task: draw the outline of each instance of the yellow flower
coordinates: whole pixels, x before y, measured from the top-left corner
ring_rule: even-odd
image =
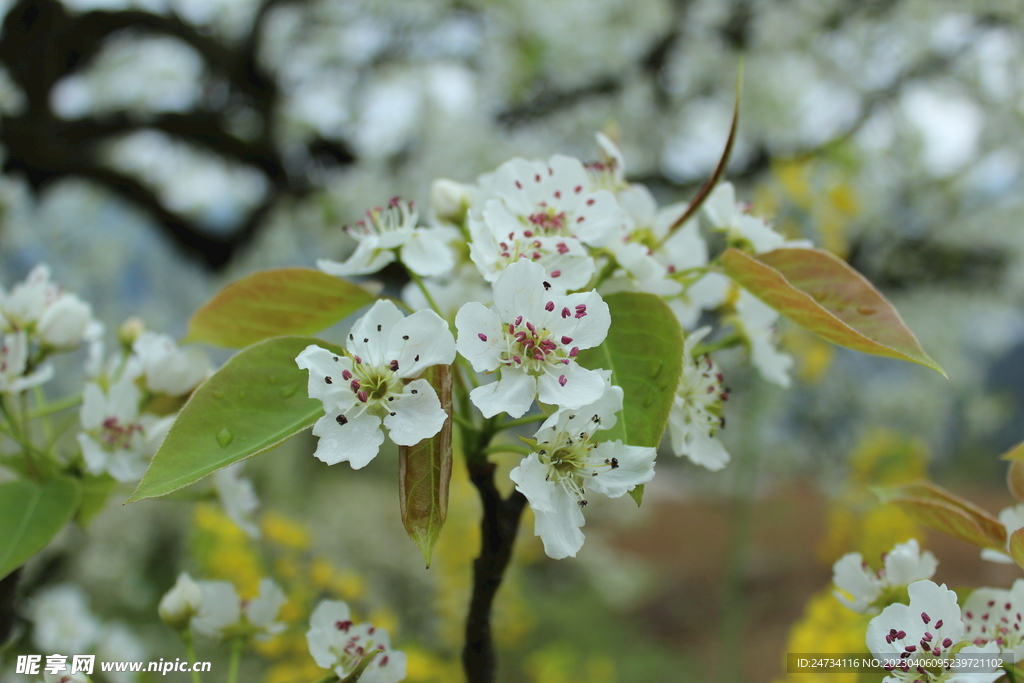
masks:
[[[311,534],[307,528],[279,513],[272,511],[267,511],[263,516],[261,521],[262,531],[266,540],[288,549],[302,551],[307,550],[312,544]]]

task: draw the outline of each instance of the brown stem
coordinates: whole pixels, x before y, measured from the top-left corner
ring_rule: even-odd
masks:
[[[14,630],[16,616],[14,606],[16,590],[22,569],[18,568],[0,581],[0,650]]]
[[[485,459],[481,452],[479,457],[469,459],[470,476],[481,497],[483,505],[483,517],[481,523],[481,550],[473,565],[473,586],[465,633],[465,644],[462,656],[463,666],[468,683],[493,683],[496,676],[496,661],[491,630],[491,614],[494,600],[510,561],[519,523],[527,498],[515,490],[507,499],[503,498],[494,483],[495,465]]]

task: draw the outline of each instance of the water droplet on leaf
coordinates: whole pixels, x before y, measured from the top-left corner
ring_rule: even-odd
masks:
[[[289,398],[295,394],[299,386],[295,384],[290,384],[282,387],[279,393],[282,398]]]
[[[233,440],[233,435],[231,431],[224,427],[216,436],[217,442],[222,448],[226,448]]]

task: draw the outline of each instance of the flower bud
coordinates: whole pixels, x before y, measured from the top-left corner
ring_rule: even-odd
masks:
[[[175,585],[162,598],[158,607],[158,612],[162,620],[173,628],[180,631],[188,627],[191,618],[199,612],[202,604],[202,594],[199,586],[188,574],[183,572],[179,576]]]
[[[125,320],[117,330],[118,341],[124,346],[130,348],[134,343],[145,331],[145,323],[139,318],[134,316]]]
[[[440,220],[459,224],[463,219],[471,201],[471,187],[454,181],[442,178],[435,180],[432,184],[430,192],[430,201],[436,217]]]
[[[46,308],[39,320],[37,328],[37,333],[44,344],[57,349],[72,349],[78,346],[84,338],[92,317],[91,307],[73,294],[64,294]]]

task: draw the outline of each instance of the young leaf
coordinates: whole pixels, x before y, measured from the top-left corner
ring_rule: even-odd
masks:
[[[1009,536],[1008,543],[1008,549],[1011,556],[1020,567],[1024,568],[1024,528],[1015,531]]]
[[[723,253],[722,264],[727,275],[764,302],[798,325],[835,344],[870,354],[910,361],[929,367],[946,377],[945,372],[926,353],[891,303],[860,274],[843,261],[826,251],[815,249],[779,249],[755,256],[730,247]]]
[[[239,348],[276,336],[313,334],[327,328],[374,301],[375,297],[357,285],[313,269],[289,268],[258,272],[228,285],[197,311],[190,321],[185,342],[203,342],[222,347]]]
[[[1018,502],[1024,502],[1024,461],[1018,460],[1013,460],[1010,464],[1007,474],[1007,480],[1008,488],[1010,492]]]
[[[260,342],[239,352],[192,393],[128,502],[164,495],[190,484],[219,469],[271,448],[297,433],[312,426],[323,414],[321,402],[307,396],[308,374],[296,365],[295,357],[311,343],[337,351],[341,350],[317,339],[304,337],[280,337]]]
[[[402,521],[410,537],[421,550],[427,567],[429,568],[433,549],[445,522],[448,504],[449,485],[452,472],[452,388],[450,366],[438,365],[428,369],[424,376],[436,390],[443,409],[449,416],[439,433],[412,446],[399,446],[399,491]]]
[[[623,409],[615,426],[603,433],[603,439],[621,440],[627,445],[657,447],[664,433],[682,369],[683,334],[672,311],[659,297],[647,293],[620,292],[603,297],[610,309],[612,321],[608,336],[600,346],[580,352],[577,362],[589,369],[603,368],[612,370],[611,382],[624,390]],[[639,485],[631,494],[638,504],[644,493]]]
[[[975,505],[929,482],[919,482],[875,491],[882,502],[892,502],[916,521],[926,526],[982,548],[992,548],[1003,551],[1007,540],[1006,530],[1000,521]]]
[[[78,505],[80,493],[78,481],[69,477],[59,477],[43,483],[22,479],[0,483],[0,579],[4,578],[45,547],[72,517]]]

